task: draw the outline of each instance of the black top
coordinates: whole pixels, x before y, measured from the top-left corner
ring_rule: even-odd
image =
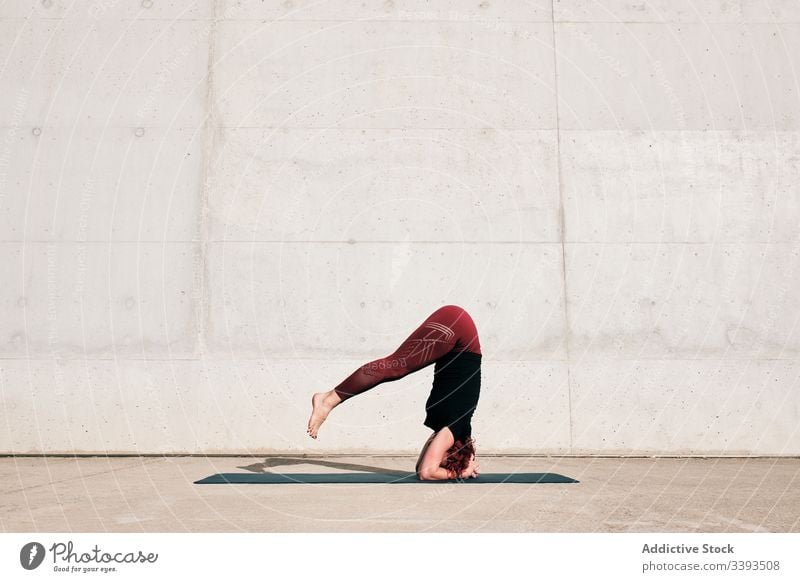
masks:
[[[456,440],[463,441],[471,435],[471,419],[479,398],[481,379],[481,354],[467,351],[452,351],[435,361],[433,387],[426,403],[426,417],[424,424],[436,432],[445,426],[449,426]]]

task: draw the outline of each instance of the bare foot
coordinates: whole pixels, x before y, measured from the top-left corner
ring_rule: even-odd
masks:
[[[321,425],[326,419],[331,410],[341,401],[340,397],[334,392],[321,392],[312,394],[312,412],[308,424],[307,432],[312,438],[316,439]]]

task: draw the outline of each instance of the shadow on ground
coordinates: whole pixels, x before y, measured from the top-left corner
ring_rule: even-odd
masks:
[[[403,471],[354,463],[350,463],[300,457],[296,458],[292,457],[266,457],[263,463],[257,463],[245,466],[238,466],[237,468],[257,473],[268,473],[270,469],[277,467],[283,467],[301,465],[312,465],[348,471],[359,471],[372,473],[392,475],[400,477],[404,477],[408,475],[408,471]]]

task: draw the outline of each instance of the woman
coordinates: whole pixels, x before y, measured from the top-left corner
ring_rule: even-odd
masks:
[[[457,305],[446,305],[433,312],[391,355],[362,365],[331,391],[312,394],[312,410],[307,432],[313,438],[317,438],[319,428],[332,409],[348,398],[366,391],[379,384],[400,379],[435,362],[433,387],[426,404],[426,417],[424,424],[434,431],[423,447],[416,465],[417,476],[422,480],[436,480],[477,477],[479,473],[471,431],[471,419],[479,398],[482,356],[476,326],[467,311]]]

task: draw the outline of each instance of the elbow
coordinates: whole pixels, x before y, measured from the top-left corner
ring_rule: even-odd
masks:
[[[434,479],[433,471],[428,467],[424,467],[417,471],[417,476],[420,481],[425,481]]]

